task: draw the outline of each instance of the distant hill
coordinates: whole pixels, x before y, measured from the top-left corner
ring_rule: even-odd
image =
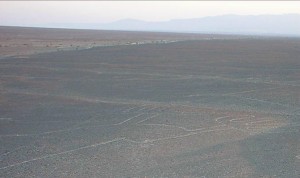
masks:
[[[125,19],[117,21],[111,23],[93,24],[88,23],[70,24],[48,24],[47,28],[48,27],[78,28],[83,29],[93,29],[116,30],[144,31],[186,32],[216,33],[231,34],[252,34],[275,35],[285,35],[300,36],[300,14],[288,14],[284,15],[229,15],[215,16],[191,19],[179,19],[161,22],[148,22],[139,20],[131,19]]]

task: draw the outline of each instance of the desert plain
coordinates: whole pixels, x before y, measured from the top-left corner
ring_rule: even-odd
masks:
[[[300,38],[274,37],[188,34],[76,30],[35,29],[12,27],[0,27],[1,42],[0,77],[0,177],[205,177],[285,177],[296,178],[300,176]]]

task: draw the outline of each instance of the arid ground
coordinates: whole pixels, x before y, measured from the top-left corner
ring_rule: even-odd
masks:
[[[0,26],[0,58],[13,56],[18,57],[28,57],[28,55],[47,52],[76,50],[87,49],[95,47],[104,46],[129,45],[146,44],[157,44],[188,40],[203,39],[209,40],[212,39],[227,39],[246,38],[241,36],[208,35],[196,34],[172,33],[141,32],[119,31],[88,30],[63,29],[39,28],[17,27],[10,27]]]
[[[195,35],[189,38],[174,34],[162,34],[153,36],[147,40],[176,40],[172,43],[154,43],[135,45],[122,45],[131,42],[144,41],[143,35],[136,32],[120,32],[120,39],[126,33],[130,33],[133,39],[137,34],[136,41],[126,39],[120,45],[96,47],[69,51],[60,51],[41,53],[33,45],[32,50],[39,54],[28,52],[17,55],[15,49],[9,55],[1,46],[0,75],[0,177],[161,177],[267,177],[283,177],[296,178],[300,176],[300,39],[286,38],[246,38],[206,35]],[[48,44],[50,39],[44,39],[43,45]],[[56,35],[49,32],[49,38]],[[100,35],[97,40],[102,41]],[[25,40],[20,44],[29,42]]]

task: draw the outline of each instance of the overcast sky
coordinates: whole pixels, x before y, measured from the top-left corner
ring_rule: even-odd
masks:
[[[0,1],[0,25],[31,25],[53,23],[90,23],[109,22],[121,19],[129,18],[150,21],[164,21],[172,19],[199,18],[199,17],[220,15],[229,14],[252,15],[267,14],[281,14],[296,13],[300,14],[300,2],[294,1],[267,1],[263,2],[259,1],[174,1],[147,1],[143,2],[139,1],[84,1],[65,1],[61,2],[55,1],[44,1],[40,2],[34,1]]]

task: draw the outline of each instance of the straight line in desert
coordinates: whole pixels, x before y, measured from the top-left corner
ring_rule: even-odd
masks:
[[[130,118],[127,119],[123,121],[116,124],[112,124],[115,125],[120,125],[125,123],[129,121],[142,115],[144,115],[144,113],[140,113],[142,114],[139,114]]]
[[[207,127],[203,127],[195,129],[190,129],[180,126],[173,125],[163,124],[141,124],[139,125],[150,126],[159,126],[164,127],[177,128],[187,132],[193,132],[203,130],[210,128],[211,129],[217,127],[221,127],[228,126],[224,124],[210,127],[206,128]]]
[[[149,142],[155,142],[159,141],[168,140],[182,138],[194,135],[197,135],[202,133],[206,133],[219,131],[223,131],[233,129],[231,128],[227,128],[223,129],[219,129],[205,130],[198,132],[192,132],[188,134],[182,135],[172,137],[160,138],[146,141]]]
[[[295,107],[290,105],[284,104],[278,102],[274,102],[260,99],[252,98],[245,97],[232,95],[234,96],[242,99],[254,101],[262,102],[271,104],[276,105],[282,106],[288,108],[295,108],[299,109],[299,107]]]
[[[45,132],[34,134],[12,134],[4,135],[0,135],[0,138],[5,137],[29,137],[40,136],[50,134],[64,132],[72,131],[82,129],[88,128],[103,127],[105,126],[106,127],[120,125],[118,124],[100,124],[98,125],[87,126],[77,127],[73,128],[75,127],[73,127],[66,129],[57,130]]]
[[[7,152],[1,155],[0,156],[1,157],[8,155],[12,153],[25,147],[27,146],[21,146],[19,147],[18,147],[15,149]]]
[[[74,152],[90,148],[96,147],[107,144],[123,140],[125,138],[118,138],[104,142],[97,143],[95,144],[85,146],[70,150],[61,152],[59,153],[51,154],[44,156],[36,158],[21,162],[13,164],[3,167],[0,168],[0,170],[2,170],[13,167],[21,165],[35,161],[36,161],[53,157],[57,156]]]
[[[146,121],[156,117],[160,115],[161,114],[155,114],[155,115],[148,117],[136,123],[137,124],[139,124]]]

